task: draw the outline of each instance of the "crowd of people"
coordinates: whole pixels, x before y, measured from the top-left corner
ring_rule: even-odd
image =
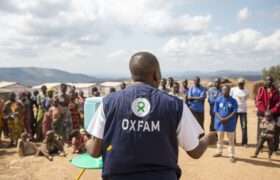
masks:
[[[240,120],[242,136],[241,145],[248,148],[247,114],[247,101],[249,97],[249,90],[244,87],[246,83],[245,79],[239,78],[236,87],[228,84],[222,83],[221,78],[217,78],[207,87],[203,87],[200,82],[200,78],[196,76],[192,87],[188,87],[188,80],[183,81],[181,85],[171,77],[161,81],[160,89],[171,95],[174,95],[185,101],[194,116],[202,128],[204,129],[205,102],[207,97],[210,109],[209,116],[210,114],[210,124],[209,131],[213,132],[217,132],[218,141],[217,144],[217,153],[213,157],[221,157],[223,152],[224,140],[224,136],[226,135],[228,139],[229,148],[229,156],[231,161],[235,163],[236,125],[238,120]],[[275,83],[272,77],[269,76],[265,78],[264,86],[260,87],[257,94],[256,93],[255,103],[257,111],[256,121],[257,131],[257,144],[255,154],[251,157],[256,158],[263,147],[264,143],[267,142],[269,151],[268,159],[271,160],[272,153],[279,150],[280,120],[280,89],[276,88]]]
[[[0,99],[0,144],[2,136],[10,139],[9,147],[18,146],[18,152],[21,156],[32,155],[42,155],[51,160],[53,159],[53,154],[66,155],[64,148],[64,144],[73,149],[73,153],[82,153],[86,151],[85,145],[90,136],[83,128],[84,110],[85,97],[82,91],[77,92],[76,87],[70,87],[65,84],[61,84],[59,93],[44,86],[41,87],[40,92],[36,90],[33,92],[21,92],[18,97],[15,93],[11,93],[7,100]],[[207,87],[201,85],[200,78],[196,77],[192,86],[190,88],[187,79],[181,83],[176,81],[171,77],[167,79],[162,79],[159,89],[171,95],[176,96],[184,101],[189,108],[201,127],[205,130],[205,102],[207,98],[210,109],[210,122],[209,131],[217,133],[218,140],[217,145],[217,153],[213,157],[218,157],[222,156],[224,143],[224,135],[228,137],[229,155],[231,162],[235,161],[236,128],[237,120],[240,120],[242,135],[241,143],[244,147],[248,147],[247,116],[247,100],[249,97],[249,92],[245,87],[246,81],[243,79],[238,79],[237,86],[232,86],[222,83],[221,78],[217,78]],[[276,88],[272,77],[268,76],[265,80],[265,85],[259,88],[255,101],[257,112],[257,140],[256,153],[251,157],[257,157],[265,142],[267,142],[269,151],[269,159],[279,148],[280,120],[280,90]],[[92,96],[100,97],[100,92],[96,86],[92,90]],[[120,89],[125,89],[127,85],[123,82]],[[33,142],[42,142],[39,148]],[[117,89],[111,88],[109,93],[114,93]]]
[[[28,155],[44,155],[50,160],[52,160],[52,155],[55,154],[65,155],[64,148],[64,144],[73,147],[73,153],[80,153],[85,152],[85,144],[89,136],[83,128],[84,109],[85,97],[83,91],[78,91],[73,87],[65,84],[61,84],[59,93],[44,86],[41,87],[40,92],[36,90],[33,92],[21,92],[18,96],[12,92],[7,100],[0,99],[0,145],[2,136],[10,140],[9,147],[18,147],[18,153],[23,156]],[[99,89],[95,87],[92,90],[92,96],[100,96]],[[38,148],[34,142],[42,142],[41,146]]]

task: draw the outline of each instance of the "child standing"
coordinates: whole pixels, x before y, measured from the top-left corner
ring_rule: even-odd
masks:
[[[226,134],[228,138],[229,142],[229,154],[230,160],[231,162],[235,162],[235,152],[234,141],[236,125],[236,116],[238,105],[237,106],[237,101],[230,96],[230,87],[226,85],[222,89],[222,96],[218,97],[216,101],[215,102],[214,108],[215,116],[215,123],[214,125],[217,132],[218,133],[217,154],[214,155],[214,157],[220,157],[222,156],[224,136]]]
[[[49,112],[51,120],[51,127],[52,129],[55,133],[57,135],[61,138],[63,137],[64,133],[63,116],[63,111],[59,103],[59,100],[57,96],[54,99],[53,103],[52,101],[52,106],[50,107]]]
[[[256,158],[263,147],[264,143],[267,142],[269,151],[267,152],[269,153],[268,160],[271,161],[271,157],[273,153],[274,147],[274,140],[276,123],[275,122],[273,119],[271,112],[267,111],[266,113],[265,111],[265,116],[261,122],[260,125],[260,134],[258,138],[259,138],[256,150],[254,156],[251,157]]]

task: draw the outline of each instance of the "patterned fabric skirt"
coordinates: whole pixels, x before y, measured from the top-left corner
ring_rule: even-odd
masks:
[[[71,114],[68,108],[69,107],[63,107],[63,122],[64,126],[63,124],[64,128],[63,139],[65,140],[69,140],[71,134],[72,128],[72,121]]]
[[[24,126],[22,121],[18,118],[14,118],[16,119],[10,119],[8,120],[9,136],[13,141],[15,141],[19,139],[21,134],[23,131],[23,126]]]

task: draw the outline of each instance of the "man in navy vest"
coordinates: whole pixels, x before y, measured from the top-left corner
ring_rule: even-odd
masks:
[[[88,152],[95,157],[103,156],[104,165],[102,174],[103,180],[175,180],[179,179],[181,173],[177,164],[178,160],[178,144],[193,158],[200,158],[207,148],[208,144],[216,140],[215,134],[210,134],[205,136],[199,140],[199,136],[204,132],[188,108],[183,101],[174,96],[171,96],[158,89],[161,77],[160,68],[157,58],[153,54],[146,52],[140,52],[135,54],[131,57],[129,66],[134,84],[121,91],[111,94],[103,99],[103,101],[96,112],[88,129],[93,138],[87,145]]]

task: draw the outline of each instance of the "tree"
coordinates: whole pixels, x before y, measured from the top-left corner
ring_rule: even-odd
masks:
[[[276,66],[271,66],[271,67],[267,69],[263,69],[262,74],[262,78],[265,79],[265,77],[269,75],[272,76],[275,81],[279,84],[280,82],[280,65],[274,65]]]

